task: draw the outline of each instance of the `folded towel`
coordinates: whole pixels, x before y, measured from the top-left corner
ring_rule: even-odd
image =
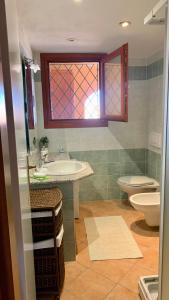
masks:
[[[40,176],[36,175],[33,175],[32,178],[37,180],[41,181],[49,179],[49,177],[45,175]]]

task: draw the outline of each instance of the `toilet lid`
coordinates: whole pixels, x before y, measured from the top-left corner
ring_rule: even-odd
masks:
[[[153,179],[146,176],[126,176],[119,178],[119,182],[120,182],[127,185],[132,186],[138,186],[149,185],[154,184],[154,180]]]

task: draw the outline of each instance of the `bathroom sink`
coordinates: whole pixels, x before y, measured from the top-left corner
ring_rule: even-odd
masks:
[[[46,172],[45,173],[50,176],[61,176],[77,174],[77,173],[81,172],[86,169],[86,164],[83,162],[72,160],[62,160],[58,161],[55,161],[50,163],[46,163],[44,167]]]

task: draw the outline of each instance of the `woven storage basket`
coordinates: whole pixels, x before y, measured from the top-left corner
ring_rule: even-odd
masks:
[[[61,209],[59,213],[55,218],[51,217],[46,217],[36,218],[32,219],[32,223],[33,239],[34,242],[42,241],[42,240],[51,238],[52,236],[53,238],[53,233],[55,230],[56,234],[56,236],[59,232],[60,228],[63,223],[63,216],[62,211]]]
[[[42,249],[38,250],[34,250],[35,273],[36,275],[36,288],[38,295],[39,293],[48,292],[55,292],[59,294],[60,294],[61,290],[62,290],[65,276],[64,255],[64,251],[63,240],[62,243],[60,247],[55,251],[55,248]]]
[[[49,189],[41,189],[31,190],[30,195],[31,203],[31,207],[33,212],[42,211],[47,211],[51,212],[51,210],[52,210],[54,214],[54,209],[58,209],[57,208],[60,204],[62,199],[62,195],[61,191],[57,188],[53,188]],[[56,235],[57,235],[63,222],[63,219],[62,210],[61,208],[58,214],[58,215],[54,217],[54,215],[47,217],[32,218],[32,222],[33,240],[35,242],[41,241],[53,237],[54,231]]]
[[[39,189],[31,190],[30,194],[30,198],[32,211],[32,221],[33,239],[34,243],[47,240],[53,238],[54,240],[59,233],[63,224],[63,220],[62,209],[61,205],[62,195],[61,191],[57,188],[53,188],[49,189]],[[51,248],[47,248],[39,249],[34,250],[35,275],[37,295],[41,295],[49,293],[55,295],[59,295],[63,286],[64,279],[65,273],[64,260],[64,256],[63,239],[59,248],[55,246]],[[44,216],[35,213],[38,212],[42,213],[45,212]]]
[[[42,276],[37,276],[36,278],[36,282],[37,292],[39,288],[40,292],[42,292],[42,291],[46,292],[46,289],[48,293],[58,290],[58,294],[59,293],[59,289],[57,277],[52,275],[53,276],[49,275],[45,276],[44,275]]]
[[[52,188],[50,189],[35,189],[30,191],[30,200],[31,208],[34,210],[38,209],[38,208],[42,210],[43,209],[47,210],[46,209],[46,208],[50,209],[50,208],[52,209],[58,205],[62,199],[62,195],[61,191],[57,188]]]

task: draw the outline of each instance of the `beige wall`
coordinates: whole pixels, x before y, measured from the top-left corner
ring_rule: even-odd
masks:
[[[37,129],[39,138],[42,136],[47,135],[50,142],[49,147],[50,151],[55,152],[61,145],[67,151],[99,150],[113,149],[126,148],[145,148],[147,145],[147,137],[145,133],[147,125],[147,111],[146,107],[147,97],[147,82],[139,80],[140,81],[129,81],[129,122],[126,123],[122,122],[109,122],[109,127],[95,128],[57,129],[44,129],[43,111],[42,102],[42,93],[41,82],[35,82],[35,89],[37,105],[37,114],[38,124]]]
[[[123,122],[110,122],[108,127],[97,128],[55,129],[44,129],[43,111],[42,102],[42,91],[41,82],[35,82],[35,90],[37,106],[37,117],[38,121],[37,130],[37,134],[38,138],[45,135],[48,136],[50,142],[49,147],[50,151],[54,152],[58,150],[61,145],[66,151],[100,150],[130,148],[152,148],[149,144],[150,136],[150,132],[161,132],[162,128],[162,76],[158,76],[148,80],[129,80],[129,118],[127,123]],[[162,57],[162,50],[146,60],[130,60],[128,65],[135,66],[144,66],[145,64],[149,64],[157,60]],[[39,63],[39,54],[35,54],[35,58]],[[160,150],[153,147],[153,150],[158,152]]]

